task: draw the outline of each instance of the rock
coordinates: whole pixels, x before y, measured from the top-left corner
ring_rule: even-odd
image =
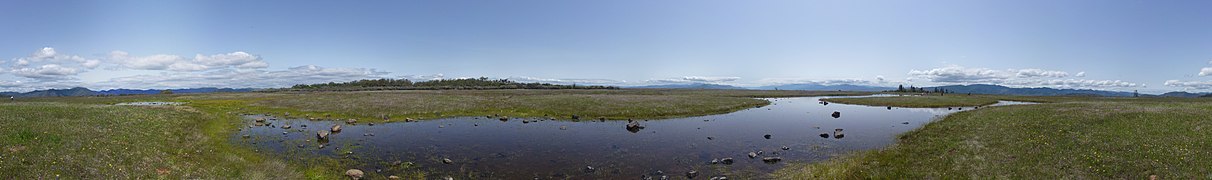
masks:
[[[372,122],[367,124],[370,126],[374,126],[376,124]]]
[[[717,164],[719,163],[719,159],[714,159],[710,161],[710,164]]]
[[[330,131],[334,133],[340,132],[341,130],[341,125],[334,125],[334,126],[330,128]]]
[[[323,140],[327,138],[330,133],[327,131],[317,131],[317,138],[321,140]]]
[[[692,179],[698,175],[698,172],[694,170],[690,170],[690,171],[686,173],[686,177],[689,179]]]
[[[630,130],[635,129],[642,129],[644,128],[638,121],[628,120],[630,121],[626,124],[626,128]]]
[[[280,127],[283,129],[290,129],[291,127],[291,125],[284,125]]]
[[[354,124],[358,121],[355,119],[349,119],[345,121],[347,124]]]
[[[706,138],[709,140],[713,140],[714,138],[715,137],[710,137],[710,136]]]
[[[575,120],[579,120],[579,116],[577,115],[571,115],[571,119]]]
[[[522,122],[522,123],[527,124],[531,121],[527,120],[524,119]]]
[[[560,126],[559,129],[562,130],[567,130],[568,129],[567,126]]]
[[[363,178],[364,174],[364,172],[360,170],[356,169],[350,169],[345,172],[345,175],[355,180]]]
[[[596,169],[594,167],[590,166],[585,166],[587,167],[583,170],[588,173],[592,173],[596,171]]]
[[[890,110],[893,108],[890,106],[888,106],[887,109]]]
[[[442,161],[445,164],[453,164],[453,161],[452,160],[447,158],[443,158]]]
[[[598,117],[600,118],[598,119],[604,121],[608,119],[604,117],[603,117]]]
[[[784,150],[789,150],[790,148],[786,146],[782,146],[781,149]]]
[[[438,128],[443,128],[446,126],[444,125],[439,125]]]
[[[509,119],[509,117],[505,116],[501,117],[498,119],[501,121],[508,121]]]
[[[265,122],[266,120],[266,118],[263,117],[255,119],[255,122]]]
[[[948,110],[952,110],[953,108],[952,107],[948,107]]]
[[[735,161],[731,158],[724,158],[720,160],[720,163],[727,165],[729,165],[733,163]]]
[[[765,152],[760,150],[758,151],[757,152],[758,155],[763,155],[764,153]]]
[[[414,119],[410,118],[405,118],[406,123],[407,122],[411,122],[416,121]]]
[[[759,155],[755,152],[749,152],[748,155],[748,157],[752,159],[753,158],[755,158]]]
[[[300,127],[305,128],[308,126],[305,124],[302,125],[300,125]]]
[[[394,166],[399,166],[403,164],[403,162],[399,160],[391,162],[391,165]]]
[[[306,146],[302,144],[301,144],[296,147],[300,148],[304,148]]]
[[[776,163],[782,160],[781,159],[780,157],[764,157],[766,158],[762,158],[762,161],[766,163]]]
[[[442,179],[447,180],[453,180],[455,179],[449,176],[447,176]]]
[[[246,134],[241,137],[245,138],[250,138],[251,136]]]
[[[394,180],[402,179],[398,176],[392,175],[387,177],[389,178],[387,179]]]
[[[765,139],[771,139],[771,135],[769,134],[767,134],[763,136]]]
[[[956,109],[958,110],[963,110],[963,108],[961,107],[959,108]]]
[[[909,124],[909,122],[905,121],[907,122],[903,122],[900,124]]]
[[[823,138],[829,138],[829,134],[827,133],[821,133],[819,136]]]
[[[839,129],[835,129],[835,130],[833,134],[834,138],[839,139],[844,137],[843,129]]]
[[[834,111],[836,112],[834,112],[830,115],[834,118],[839,118],[840,116],[840,112]]]

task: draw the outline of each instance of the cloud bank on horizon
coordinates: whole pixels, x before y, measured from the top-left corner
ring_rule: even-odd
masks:
[[[394,73],[370,68],[344,67],[328,68],[314,65],[302,65],[279,70],[268,70],[269,64],[258,55],[241,51],[209,55],[197,54],[191,58],[179,55],[163,54],[135,55],[122,51],[112,51],[105,57],[88,57],[59,53],[54,47],[46,47],[33,52],[28,56],[0,62],[0,64],[10,64],[1,74],[9,74],[22,78],[16,81],[0,81],[0,88],[11,91],[26,91],[39,89],[81,87],[101,89],[129,88],[150,89],[217,87],[242,88],[274,88],[302,84],[349,81],[363,79],[392,78],[421,81],[447,78],[443,74],[425,75],[391,75]],[[993,84],[1017,87],[1042,87],[1088,89],[1107,89],[1111,90],[1144,87],[1144,84],[1115,80],[1103,80],[1081,79],[1087,72],[1070,72],[1032,68],[1022,69],[1006,69],[972,68],[954,65],[924,70],[909,70],[905,81],[891,81],[877,75],[874,79],[825,79],[763,78],[747,85],[754,86],[761,85],[804,84],[892,86],[901,84],[942,85],[969,84]],[[609,79],[570,79],[511,76],[497,77],[523,82],[537,82],[544,83],[631,86],[661,84],[687,84],[696,83],[737,85],[741,77],[686,76],[682,77],[632,81]],[[106,80],[93,82],[80,81],[81,74],[99,69],[109,71],[141,70],[147,73],[128,76],[110,77]],[[1191,81],[1167,80],[1164,85],[1196,89],[1212,89],[1212,81]],[[1198,74],[1202,76],[1212,75],[1212,67],[1204,67]]]

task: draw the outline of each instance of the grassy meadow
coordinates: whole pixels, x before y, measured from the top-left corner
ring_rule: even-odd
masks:
[[[1205,179],[1212,177],[1212,100],[1192,98],[1124,98],[983,96],[996,99],[1035,101],[1050,101],[1055,103],[991,107],[956,113],[900,136],[897,144],[881,150],[854,153],[823,162],[789,166],[773,174],[780,179],[1018,179],[1054,178],[1075,179],[1146,179],[1153,176],[1165,179]],[[893,103],[916,102],[933,105],[938,104],[959,105],[969,98],[956,96],[937,97],[899,97],[861,98],[868,102],[886,101],[892,103],[875,105],[893,105]],[[904,98],[923,98],[918,100],[904,100]]]
[[[275,154],[260,153],[228,142],[228,138],[243,125],[238,113],[289,113],[317,117],[329,115],[327,119],[358,118],[363,122],[401,121],[405,118],[425,119],[455,116],[479,116],[497,114],[516,117],[535,117],[547,115],[563,119],[573,114],[586,118],[604,117],[614,119],[692,116],[723,113],[770,103],[752,98],[839,95],[865,95],[869,93],[838,92],[700,90],[418,90],[410,91],[271,93],[232,93],[83,97],[57,97],[22,99],[0,102],[0,168],[0,177],[31,179],[65,178],[70,179],[341,179],[345,169],[338,160],[300,161],[282,161]],[[118,102],[165,101],[187,103],[180,106],[154,107],[112,105]],[[423,171],[403,177],[415,179],[424,178]]]

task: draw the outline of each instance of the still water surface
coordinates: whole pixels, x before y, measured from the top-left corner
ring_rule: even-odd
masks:
[[[823,97],[802,97],[798,98],[769,98],[773,104],[725,114],[656,120],[636,120],[646,128],[634,131],[625,128],[627,121],[568,120],[569,116],[557,121],[541,118],[510,119],[506,121],[483,117],[464,117],[370,125],[365,123],[351,125],[341,121],[312,121],[304,119],[270,119],[267,126],[252,126],[256,118],[283,118],[260,115],[245,115],[248,126],[232,136],[233,142],[251,146],[259,151],[268,151],[288,160],[322,157],[341,159],[352,168],[366,170],[373,180],[404,171],[391,164],[397,160],[428,172],[431,178],[453,177],[459,179],[638,179],[645,177],[685,179],[688,172],[696,170],[698,179],[722,176],[733,178],[759,178],[791,162],[814,162],[851,151],[877,149],[894,143],[896,135],[919,127],[939,117],[962,110],[958,108],[891,108],[831,103],[826,106],[818,101]],[[339,123],[344,129],[323,142],[317,140],[316,133]],[[733,158],[733,164],[711,164],[714,159]],[[762,162],[763,157],[780,157],[781,161],[772,163]],[[748,153],[761,151],[760,156],[750,159]],[[842,138],[834,136],[836,129],[842,129]],[[1022,104],[1017,102],[1002,102],[997,105]],[[834,111],[841,113],[836,119],[831,115]],[[282,129],[282,125],[291,125],[291,129]],[[442,159],[450,159],[452,163],[446,164]],[[961,107],[969,111],[973,107]]]

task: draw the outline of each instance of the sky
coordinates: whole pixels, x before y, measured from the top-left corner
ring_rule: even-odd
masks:
[[[1212,31],[1212,1],[1076,0],[1025,0],[1003,1],[942,0],[908,1],[774,0],[752,1],[672,0],[561,1],[557,0],[483,1],[455,0],[427,1],[66,1],[0,1],[0,91],[26,91],[51,88],[85,87],[96,90],[120,88],[147,89],[209,87],[284,87],[296,84],[376,78],[427,79],[485,77],[531,82],[630,86],[660,84],[709,83],[750,87],[798,83],[874,85],[879,86],[913,85],[996,84],[1017,87],[1043,87],[1133,91],[1156,93],[1172,91],[1212,92]]]

